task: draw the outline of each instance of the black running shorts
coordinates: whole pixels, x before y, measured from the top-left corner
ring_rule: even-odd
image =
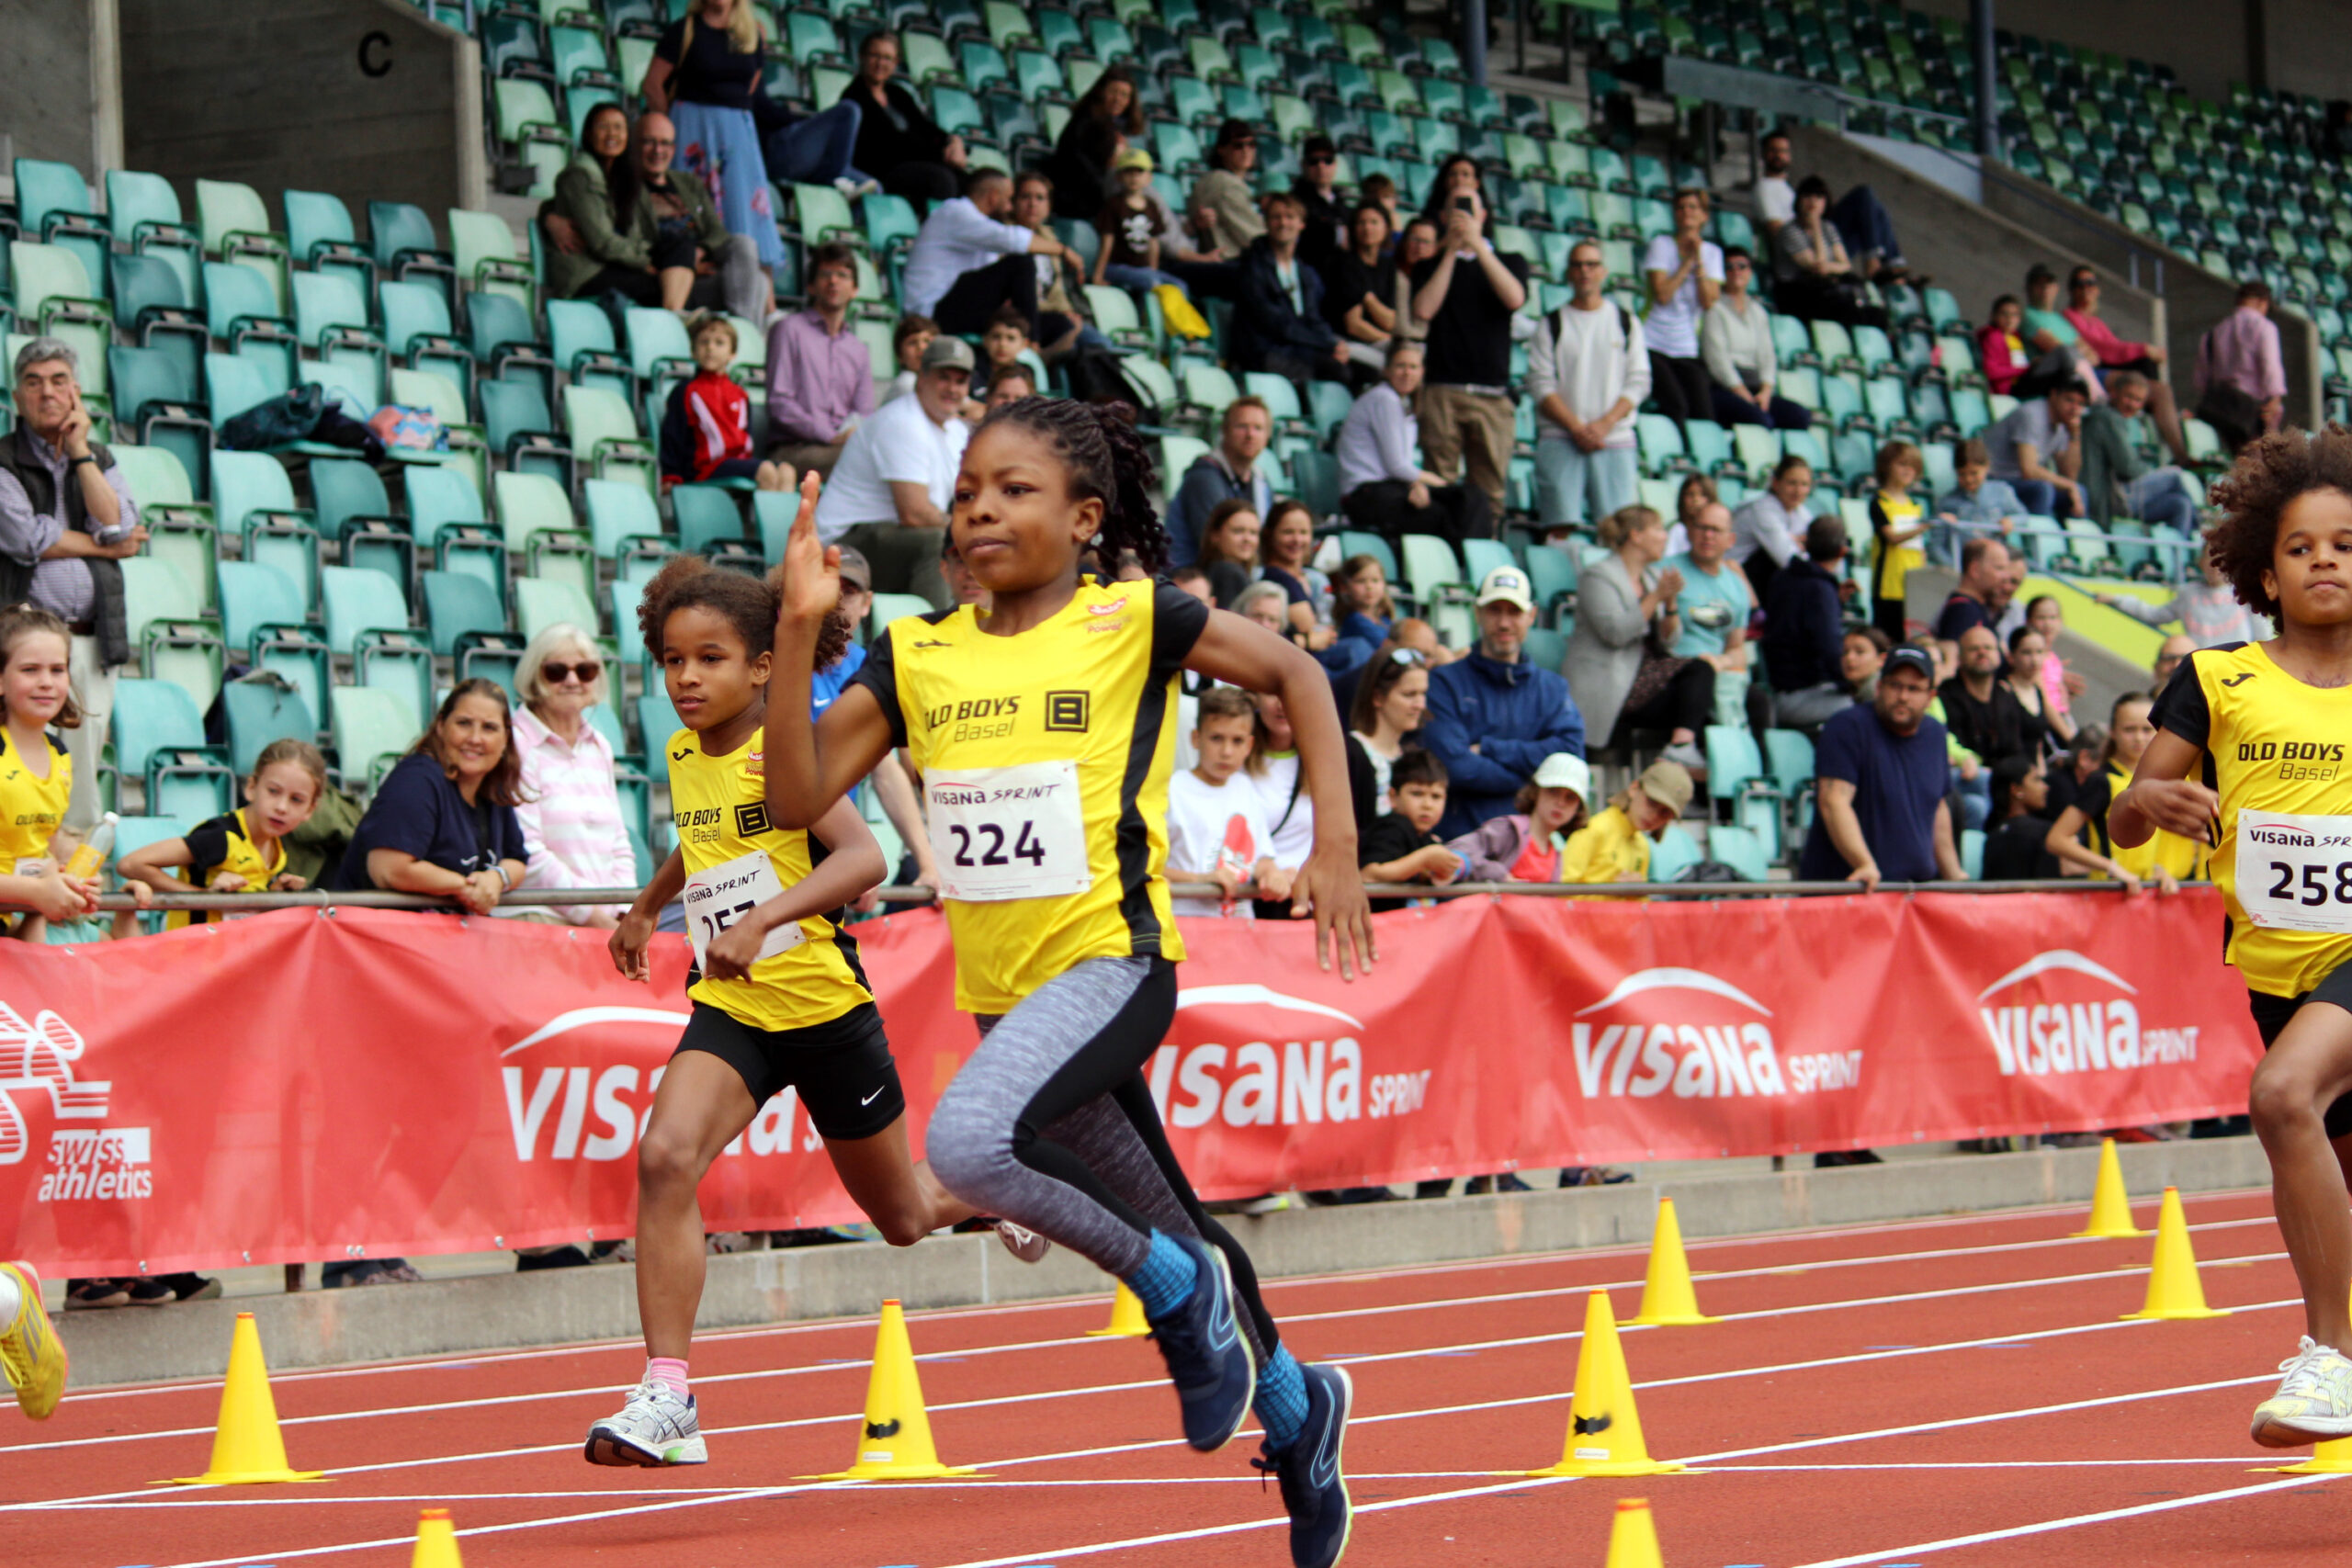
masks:
[[[2266,1049],[2274,1044],[2297,1010],[2307,1002],[2326,1002],[2352,1011],[2352,962],[2336,968],[2310,991],[2290,998],[2249,990],[2249,1009]],[[2324,1118],[2325,1130],[2332,1140],[2352,1134],[2352,1095],[2346,1095],[2331,1105]]]
[[[906,1102],[877,1008],[869,1001],[826,1023],[786,1032],[767,1032],[744,1023],[718,1008],[696,1001],[676,1052],[698,1051],[717,1056],[739,1071],[755,1102],[761,1104],[787,1088],[796,1089],[818,1134],[828,1140],[857,1140],[879,1134],[903,1113]]]

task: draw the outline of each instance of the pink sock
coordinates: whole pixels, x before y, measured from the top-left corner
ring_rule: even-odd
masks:
[[[687,1370],[688,1364],[685,1359],[671,1358],[649,1358],[646,1369],[646,1379],[662,1383],[683,1400],[688,1397],[689,1392]]]

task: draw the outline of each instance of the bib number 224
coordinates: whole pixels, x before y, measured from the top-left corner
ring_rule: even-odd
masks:
[[[1061,761],[981,770],[933,771],[925,775],[931,836],[945,897],[969,902],[1064,896],[1088,891],[1092,883],[1076,763]]]

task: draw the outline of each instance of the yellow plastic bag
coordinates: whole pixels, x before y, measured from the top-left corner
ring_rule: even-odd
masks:
[[[1210,334],[1209,324],[1181,289],[1170,283],[1154,286],[1152,292],[1159,303],[1168,331],[1188,339],[1206,339]]]

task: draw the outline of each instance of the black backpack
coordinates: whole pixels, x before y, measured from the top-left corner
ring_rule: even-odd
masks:
[[[1072,399],[1100,405],[1125,401],[1137,408],[1139,424],[1158,424],[1160,421],[1159,406],[1122,368],[1119,355],[1098,349],[1080,349],[1064,361],[1063,369]]]

